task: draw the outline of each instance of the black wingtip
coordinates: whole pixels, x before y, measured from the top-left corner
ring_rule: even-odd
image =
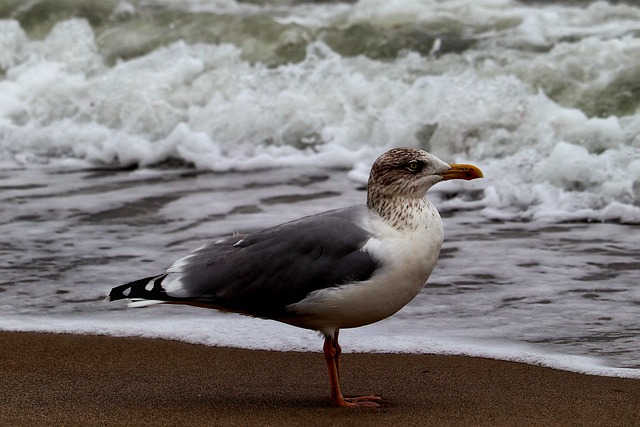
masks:
[[[166,275],[162,275],[158,276],[151,276],[112,288],[105,301],[112,301],[135,298],[140,299],[161,299],[162,294],[166,297],[162,289],[159,284],[160,282]],[[147,290],[147,286],[152,282],[154,282],[152,290]]]
[[[107,301],[114,301],[128,298],[128,295],[132,284],[124,284],[111,289],[111,290],[107,298]]]

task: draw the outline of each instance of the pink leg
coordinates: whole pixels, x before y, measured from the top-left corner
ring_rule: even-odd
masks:
[[[338,341],[338,331],[332,336],[325,336],[324,346],[323,348],[328,371],[331,389],[330,394],[330,400],[333,405],[343,407],[379,407],[382,399],[378,396],[365,396],[350,398],[345,398],[342,394],[339,381],[339,358],[341,351]]]

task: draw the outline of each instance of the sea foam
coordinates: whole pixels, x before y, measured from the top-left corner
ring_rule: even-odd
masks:
[[[369,165],[387,147],[402,145],[420,146],[449,161],[474,161],[487,170],[485,215],[497,218],[560,220],[612,220],[638,223],[640,168],[638,141],[640,115],[593,117],[577,108],[595,84],[604,89],[627,69],[628,55],[639,43],[633,37],[610,40],[590,36],[576,43],[557,43],[548,53],[529,58],[519,50],[496,51],[490,46],[471,49],[464,54],[427,57],[408,52],[387,63],[365,57],[343,57],[318,40],[309,44],[304,61],[274,67],[245,61],[237,46],[176,42],[110,66],[102,58],[94,30],[81,18],[56,23],[44,40],[30,39],[16,21],[4,20],[0,65],[7,75],[1,80],[0,149],[5,159],[32,162],[72,157],[95,163],[147,166],[178,158],[200,169],[221,171],[305,165],[351,168],[358,162]],[[412,19],[406,8],[388,3],[360,2],[350,11],[353,22],[384,16],[404,21]],[[520,26],[537,25],[549,33],[553,19],[541,13]],[[541,80],[549,60],[565,73],[551,76],[553,87]],[[488,22],[499,16],[497,3],[483,3]],[[566,76],[575,65],[584,70],[581,76]],[[577,106],[563,106],[576,97]],[[519,15],[521,8],[504,13]],[[549,9],[561,15],[569,11]],[[559,37],[545,33],[544,39]],[[596,13],[590,8],[582,14]]]

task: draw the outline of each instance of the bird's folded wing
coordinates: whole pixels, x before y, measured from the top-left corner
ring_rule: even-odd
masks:
[[[170,300],[208,305],[262,317],[276,317],[285,315],[285,306],[302,300],[311,291],[369,279],[380,266],[380,262],[362,248],[373,235],[363,227],[363,217],[367,210],[354,207],[331,211],[287,223],[249,235],[236,235],[205,245],[175,263],[167,270],[168,274],[158,283]]]

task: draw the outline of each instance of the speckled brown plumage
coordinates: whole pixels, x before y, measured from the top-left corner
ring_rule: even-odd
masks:
[[[367,207],[378,214],[397,229],[415,229],[418,225],[411,221],[411,217],[421,215],[424,209],[429,208],[424,202],[425,191],[439,180],[432,174],[449,169],[448,165],[426,152],[415,148],[403,147],[389,150],[377,159],[372,167],[368,183]],[[410,167],[411,162],[417,162],[418,167],[413,171]]]

